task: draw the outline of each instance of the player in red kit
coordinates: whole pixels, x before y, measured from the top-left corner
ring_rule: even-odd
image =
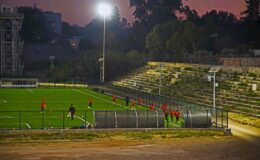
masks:
[[[116,96],[114,94],[112,97],[113,103],[116,103]]]
[[[168,107],[167,106],[165,103],[162,105],[162,108],[163,112],[166,112]]]
[[[142,106],[143,104],[143,99],[139,99],[139,105]]]
[[[41,105],[41,112],[44,112],[46,107],[46,106],[45,102],[46,98],[45,96],[42,100]]]
[[[179,121],[180,113],[177,109],[176,114],[175,112],[177,123]]]
[[[153,104],[150,105],[150,110],[154,110],[154,108],[155,108]]]
[[[173,122],[173,121],[175,113],[173,109],[171,109],[170,113],[171,119],[172,124]]]
[[[135,107],[135,102],[136,101],[132,100],[132,108],[134,111]]]

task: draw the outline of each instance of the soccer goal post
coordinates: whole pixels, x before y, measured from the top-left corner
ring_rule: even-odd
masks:
[[[38,82],[36,78],[1,78],[0,81],[0,87],[3,88],[36,88],[38,86]]]

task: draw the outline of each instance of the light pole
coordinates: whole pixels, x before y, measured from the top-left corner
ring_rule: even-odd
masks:
[[[112,7],[108,4],[104,2],[99,4],[97,10],[98,10],[98,14],[102,17],[104,21],[103,30],[103,49],[102,56],[103,54],[102,61],[102,83],[104,83],[105,79],[105,47],[106,31],[106,18],[110,16],[112,12]]]
[[[102,72],[103,68],[102,70],[103,60],[103,58],[99,58],[98,61],[98,62],[100,66],[100,83],[102,83],[102,76],[103,78],[102,74],[103,76]]]
[[[55,58],[55,56],[49,56],[50,62],[51,62],[51,66],[49,67],[54,68],[54,66],[53,62]]]
[[[159,95],[161,95],[162,79],[162,69],[163,65],[161,64],[159,65],[160,69],[159,67],[160,71],[159,84]]]
[[[216,72],[220,71],[219,70],[219,68],[216,68],[212,67],[209,72],[209,73],[213,73],[213,75],[208,75],[208,79],[211,83],[212,78],[213,80],[213,109],[215,112],[216,104],[216,87],[218,87],[218,83],[216,83]]]

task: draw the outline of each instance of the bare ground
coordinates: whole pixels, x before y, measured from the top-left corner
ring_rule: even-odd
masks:
[[[165,159],[208,159],[214,160],[221,159],[223,160],[228,159],[234,160],[245,159],[258,159],[260,155],[260,143],[259,139],[253,144],[236,137],[230,137],[228,138],[215,139],[209,138],[193,138],[170,140],[148,140],[138,141],[110,140],[94,141],[90,142],[86,141],[68,142],[57,142],[49,141],[51,142],[24,143],[20,144],[14,143],[0,145],[0,159],[3,160],[25,159],[30,160],[46,159],[50,160],[55,159],[95,159],[99,160],[104,159],[108,160],[117,159],[133,159],[137,160],[142,159],[156,160]]]
[[[75,159],[84,160],[88,159],[95,160],[112,160],[116,159],[121,160],[131,159],[138,160],[153,160],[176,159],[180,160],[184,159],[203,160],[248,160],[255,160],[260,158],[260,129],[241,125],[231,121],[230,124],[234,136],[226,136],[200,137],[194,138],[190,137],[182,138],[161,138],[161,136],[150,139],[139,140],[122,138],[118,135],[111,139],[105,138],[90,140],[79,140],[75,141],[69,140],[64,141],[60,140],[57,141],[53,140],[47,141],[43,140],[29,141],[21,141],[20,143],[15,141],[9,141],[10,138],[2,138],[0,142],[0,160],[14,160],[18,159],[27,160],[43,160],[68,159],[66,160]]]

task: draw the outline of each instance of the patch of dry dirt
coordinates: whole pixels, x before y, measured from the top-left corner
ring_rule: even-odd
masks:
[[[257,159],[260,157],[260,143],[259,139],[253,144],[241,139],[234,137],[222,139],[200,138],[194,138],[171,140],[172,141],[162,140],[157,140],[133,141],[115,140],[111,141],[107,140],[87,142],[89,141],[65,142],[52,142],[54,141],[38,143],[8,144],[0,144],[0,160],[14,160],[18,159],[31,160],[35,160],[70,159],[112,160],[116,159],[123,160],[128,159],[141,160],[150,159],[148,160],[181,159],[215,160],[219,159],[223,160],[228,159],[234,160]]]

